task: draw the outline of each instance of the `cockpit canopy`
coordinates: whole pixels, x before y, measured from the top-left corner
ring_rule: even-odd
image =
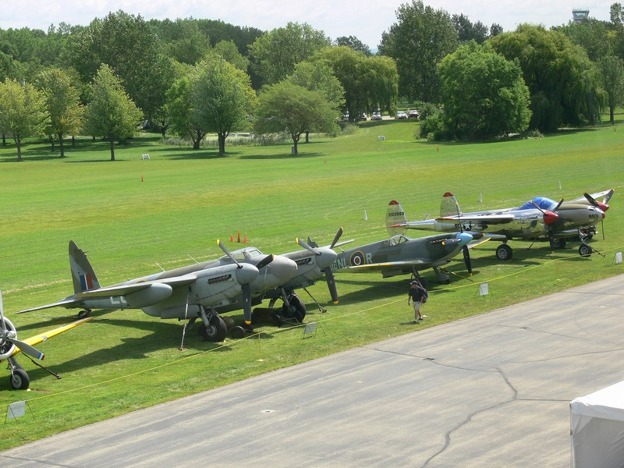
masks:
[[[557,206],[557,202],[551,199],[544,197],[539,196],[532,199],[528,201],[522,205],[518,208],[520,210],[535,209],[537,204],[537,207],[543,210],[552,210]]]

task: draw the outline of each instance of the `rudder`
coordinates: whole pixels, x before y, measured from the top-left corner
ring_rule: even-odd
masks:
[[[71,240],[69,243],[69,256],[70,266],[74,290],[75,294],[88,290],[99,289],[100,285],[96,275],[85,253]]]
[[[457,216],[461,215],[460,207],[458,202],[455,196],[450,192],[446,192],[443,196],[440,207],[440,217]]]
[[[405,232],[405,227],[407,223],[407,218],[403,209],[400,203],[395,200],[391,200],[387,206],[386,219],[386,227],[390,236],[400,234]]]

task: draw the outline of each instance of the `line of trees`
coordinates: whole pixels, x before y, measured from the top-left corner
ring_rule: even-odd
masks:
[[[514,32],[504,32],[497,23],[490,26],[423,5],[422,1],[413,0],[397,8],[397,21],[383,35],[376,54],[353,35],[332,40],[308,24],[291,23],[267,32],[252,28],[241,28],[218,21],[188,19],[146,21],[141,17],[118,11],[84,26],[52,25],[47,32],[27,29],[0,30],[0,131],[15,141],[20,161],[23,139],[41,133],[60,145],[61,157],[65,157],[64,138],[80,134],[109,140],[113,160],[115,143],[131,137],[141,122],[188,139],[196,149],[207,133],[217,133],[220,153],[225,153],[227,136],[234,130],[253,130],[259,133],[287,133],[292,139],[295,151],[302,135],[308,140],[310,132],[336,133],[339,117],[346,112],[353,121],[362,113],[380,110],[394,114],[399,98],[422,105],[429,117],[422,125],[422,135],[429,138],[482,139],[533,129],[548,132],[563,126],[595,124],[603,108],[609,107],[613,123],[615,107],[622,103],[624,76],[624,13],[620,3],[612,4],[609,23],[592,19],[547,30],[541,26],[521,25]]]

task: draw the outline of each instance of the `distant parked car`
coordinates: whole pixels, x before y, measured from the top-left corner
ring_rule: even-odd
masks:
[[[408,117],[407,113],[404,111],[398,111],[395,118],[398,119],[407,119]]]
[[[363,121],[367,121],[368,119],[368,117],[366,113],[360,113],[358,117],[358,120]]]
[[[371,119],[372,120],[382,120],[382,116],[380,112],[373,112]]]
[[[415,110],[408,110],[408,118],[412,118],[417,119],[419,118],[419,113],[418,111],[414,109]]]

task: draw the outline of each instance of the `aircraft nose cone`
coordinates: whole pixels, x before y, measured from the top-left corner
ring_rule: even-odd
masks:
[[[316,260],[318,267],[322,270],[332,265],[337,257],[337,253],[331,249],[327,248],[319,248],[316,250],[320,251],[320,255],[317,256]]]
[[[254,265],[247,263],[241,263],[239,269],[238,267],[235,274],[238,282],[243,285],[252,283],[259,275],[259,271]]]
[[[463,232],[457,234],[457,238],[459,239],[459,245],[463,247],[467,245],[472,241],[473,237],[471,234]]]

